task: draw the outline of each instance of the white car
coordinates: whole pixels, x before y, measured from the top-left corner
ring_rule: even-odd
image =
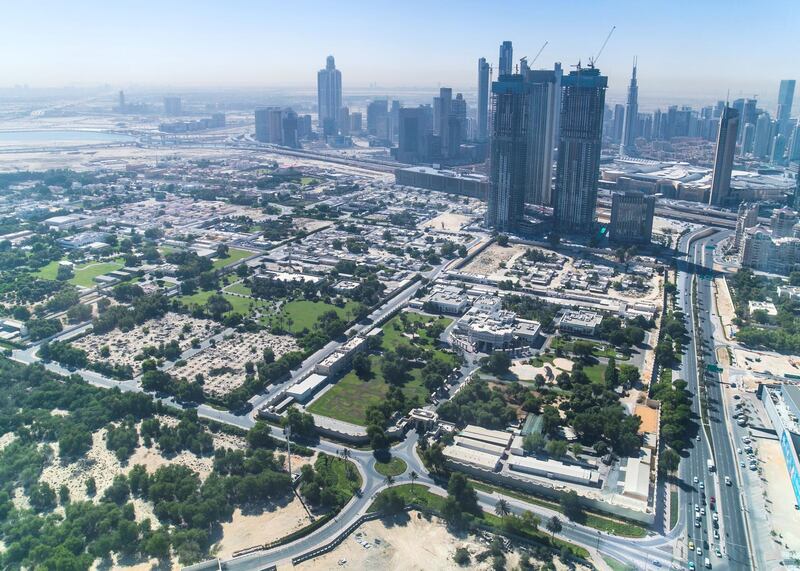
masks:
[[[698,441],[698,443],[701,439],[700,435],[698,434],[696,437],[696,441]]]
[[[693,481],[695,484],[698,483],[699,479],[697,476],[694,476]]]
[[[700,509],[699,505],[697,504],[695,504],[694,507],[695,513],[699,513]]]
[[[700,514],[705,517],[706,513],[705,507],[701,507]]]
[[[704,483],[705,482],[700,482],[699,487],[702,491],[705,488]]]
[[[737,453],[741,455],[742,454],[742,450],[743,449],[739,448],[737,449]]]
[[[714,521],[718,521],[719,519],[719,517],[717,513],[714,513],[712,517]]]

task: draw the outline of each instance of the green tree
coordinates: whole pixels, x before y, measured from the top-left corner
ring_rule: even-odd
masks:
[[[578,495],[574,490],[570,490],[570,491],[563,493],[560,498],[559,503],[565,516],[572,521],[582,521],[584,513],[582,504]]]
[[[563,527],[560,520],[557,516],[553,516],[546,522],[546,529],[551,532],[551,535],[553,538],[556,533],[560,533],[562,531]]]

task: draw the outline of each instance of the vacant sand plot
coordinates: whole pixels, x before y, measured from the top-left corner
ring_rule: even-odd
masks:
[[[800,359],[794,356],[767,352],[757,352],[744,349],[740,347],[735,347],[733,351],[734,355],[734,365],[740,368],[759,373],[766,373],[776,375],[784,375],[789,374],[796,375],[800,374]]]
[[[771,518],[772,527],[779,534],[786,548],[794,552],[800,551],[800,513],[795,508],[796,503],[786,463],[779,442],[773,440],[759,439],[758,453],[763,462],[761,463],[766,481],[765,485]]]
[[[493,277],[502,277],[506,274],[501,265],[511,268],[515,259],[523,255],[528,248],[520,244],[511,244],[505,247],[500,246],[497,244],[492,244],[472,260],[462,271],[466,273],[482,275]]]
[[[94,362],[105,361],[112,365],[128,365],[132,367],[135,375],[140,373],[141,360],[136,362],[135,358],[147,346],[157,347],[162,343],[166,344],[174,340],[178,342],[181,352],[189,348],[193,338],[203,339],[212,333],[212,329],[218,326],[214,321],[198,319],[186,315],[169,313],[162,318],[150,320],[126,332],[116,329],[101,335],[90,334],[71,343],[76,347],[85,350],[89,359]],[[109,357],[102,357],[100,353],[103,347],[109,348]]]
[[[301,502],[296,496],[292,496],[292,502],[267,506],[259,513],[243,514],[240,508],[236,508],[231,521],[222,523],[222,538],[212,549],[218,557],[225,559],[231,557],[234,552],[251,546],[268,543],[278,539],[311,523],[311,520]]]
[[[449,232],[458,232],[464,226],[470,222],[474,217],[453,213],[443,213],[428,221],[423,224],[423,228],[429,228]]]
[[[408,519],[401,517],[385,524],[380,520],[366,523],[330,553],[296,566],[302,570],[358,569],[407,570],[462,570],[452,559],[457,547],[465,547],[473,557],[468,569],[491,569],[492,563],[491,557],[482,563],[477,563],[474,556],[487,550],[489,542],[473,535],[453,535],[438,518],[427,519],[416,512],[409,512]],[[519,552],[507,553],[506,569],[514,569],[519,562]],[[555,563],[558,570],[567,569],[561,563]],[[576,569],[587,569],[579,565]]]
[[[198,373],[205,377],[204,390],[207,394],[219,397],[223,397],[243,384],[245,379],[245,364],[249,361],[257,362],[262,358],[263,352],[268,347],[273,350],[276,360],[288,352],[300,349],[293,336],[276,336],[263,331],[256,333],[249,333],[236,334],[209,347],[191,358],[184,367],[171,371],[174,375],[193,380]]]

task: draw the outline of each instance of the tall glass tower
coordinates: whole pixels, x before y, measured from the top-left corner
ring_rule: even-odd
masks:
[[[326,67],[318,72],[318,113],[320,130],[327,134],[331,134],[338,130],[338,119],[342,106],[342,93],[341,72],[335,68],[334,56],[328,56],[326,60]]]
[[[555,227],[563,232],[590,233],[594,227],[602,136],[603,118],[607,77],[601,75],[599,69],[592,66],[585,68],[579,67],[562,78],[562,91],[559,145],[554,199],[553,199]]]

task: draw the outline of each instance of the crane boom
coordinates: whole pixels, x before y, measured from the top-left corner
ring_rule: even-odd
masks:
[[[546,46],[548,45],[549,41],[545,41],[541,48],[540,49],[529,64],[532,66],[541,54]]]
[[[614,25],[607,36],[600,49],[595,57],[591,59],[591,65],[594,66],[599,58],[615,30],[616,26]]]

